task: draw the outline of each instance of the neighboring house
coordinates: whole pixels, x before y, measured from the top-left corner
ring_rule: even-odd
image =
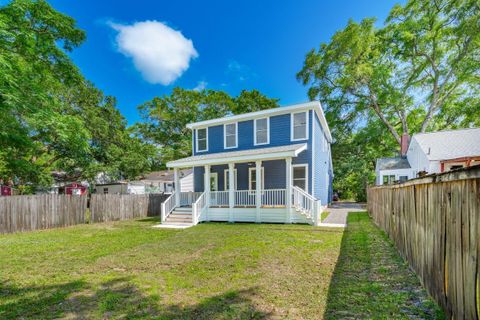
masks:
[[[100,184],[96,184],[94,188],[94,193],[99,194],[145,194],[145,186],[142,182],[138,181],[132,181],[130,182],[117,182]]]
[[[376,170],[376,185],[389,184],[414,178],[421,174],[439,173],[451,170],[480,164],[480,128],[467,129],[452,130],[415,134],[408,145],[408,137],[404,136],[402,138],[401,157],[377,159]]]
[[[86,195],[88,192],[88,186],[83,184],[74,182],[74,183],[67,184],[63,186],[58,188],[58,193],[60,194],[73,195]]]
[[[194,186],[194,199],[186,192],[175,192],[164,204],[162,221],[183,221],[195,224],[201,221],[234,221],[318,224],[318,216],[321,211],[332,199],[332,183],[333,175],[330,145],[332,138],[322,109],[317,101],[193,123],[186,126],[193,131],[193,156],[166,163],[168,168],[174,168],[174,181],[179,181],[179,168],[193,168]]]
[[[174,170],[163,170],[149,173],[143,178],[140,181],[144,183],[145,186],[148,193],[171,193],[175,190],[174,181]],[[179,170],[179,175],[181,190],[181,192],[193,192],[193,169],[185,169],[183,170]]]
[[[15,189],[11,186],[5,185],[0,185],[0,196],[11,196],[17,194]]]

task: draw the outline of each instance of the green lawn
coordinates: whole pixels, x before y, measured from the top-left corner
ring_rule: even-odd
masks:
[[[164,319],[251,319],[392,318],[433,318],[440,313],[421,288],[416,277],[411,273],[382,233],[373,226],[365,213],[349,215],[349,226],[345,233],[340,229],[325,229],[302,225],[230,224],[203,224],[181,231],[154,229],[150,226],[158,222],[153,219],[79,226],[61,229],[0,236],[0,318],[14,319],[18,318],[117,319],[147,318]]]

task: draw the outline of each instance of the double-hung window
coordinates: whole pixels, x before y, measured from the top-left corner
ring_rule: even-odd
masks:
[[[293,185],[300,188],[301,189],[308,192],[308,165],[304,164],[306,165],[294,165],[293,168],[293,176],[292,174],[293,181]]]
[[[269,132],[269,118],[262,118],[260,119],[255,119],[254,122],[254,144],[257,145],[269,144],[270,137]]]
[[[227,149],[232,148],[236,148],[238,145],[238,132],[237,123],[233,123],[229,124],[225,124],[224,127],[224,148]]]
[[[308,138],[308,111],[303,112],[293,113],[292,112],[291,119],[291,139],[292,141],[309,139]]]
[[[197,129],[196,140],[196,151],[198,152],[207,151],[208,149],[208,135],[207,128],[200,128],[202,129]]]

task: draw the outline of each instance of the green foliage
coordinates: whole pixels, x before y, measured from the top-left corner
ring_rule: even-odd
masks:
[[[334,162],[336,185],[340,185],[355,197],[363,199],[365,179],[371,183],[374,166],[371,156],[393,156],[399,147],[401,135],[452,128],[480,126],[479,66],[480,62],[480,4],[473,0],[445,0],[429,1],[409,0],[405,6],[395,5],[383,27],[377,27],[373,18],[365,19],[360,22],[350,21],[345,28],[335,33],[329,43],[322,43],[318,50],[311,50],[306,56],[303,68],[297,75],[298,79],[308,86],[310,99],[320,99],[323,104],[337,144],[333,150],[349,150],[346,157],[343,151],[333,155],[338,161]],[[352,152],[357,144],[372,151]],[[364,133],[372,134],[375,141],[372,145],[372,138]]]
[[[155,98],[145,103],[139,107],[144,122],[137,124],[137,128],[144,138],[151,142],[161,146],[162,154],[161,162],[163,166],[168,161],[192,155],[192,131],[185,126],[189,123],[223,117],[230,115],[278,107],[278,100],[267,97],[256,90],[249,91],[243,90],[237,97],[233,97],[222,91],[207,90],[199,91],[175,88],[170,95]]]
[[[48,185],[52,180],[51,171],[64,171],[73,179],[91,179],[100,171],[111,173],[115,176],[132,177],[148,169],[152,163],[137,160],[143,152],[145,160],[155,156],[156,150],[151,146],[147,146],[127,130],[125,121],[116,108],[114,98],[106,97],[82,76],[78,69],[68,56],[68,52],[81,44],[85,39],[85,33],[76,27],[75,20],[54,10],[45,0],[15,0],[0,8],[0,128],[0,177],[7,181],[13,179],[19,185]],[[135,162],[133,169],[127,166]]]

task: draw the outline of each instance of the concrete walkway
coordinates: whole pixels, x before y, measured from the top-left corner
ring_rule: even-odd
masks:
[[[321,224],[322,226],[333,225],[341,227],[345,227],[347,223],[347,216],[349,212],[365,211],[365,204],[350,202],[335,202],[324,211],[329,211],[329,214],[325,220]]]

